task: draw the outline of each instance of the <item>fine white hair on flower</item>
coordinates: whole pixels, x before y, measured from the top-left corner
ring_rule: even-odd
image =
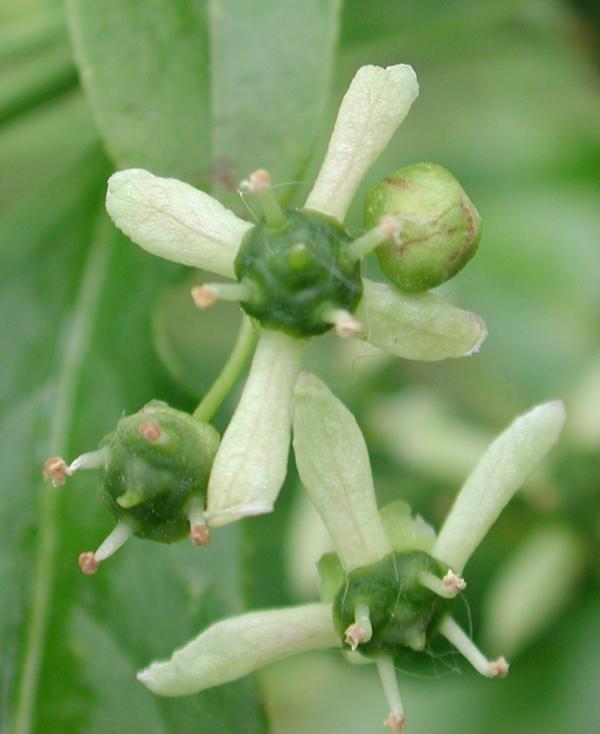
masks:
[[[467,479],[459,493],[434,545],[432,555],[450,566],[459,575],[470,557],[508,502],[558,439],[565,421],[565,411],[562,401],[553,401],[538,406],[518,418],[491,444]]]
[[[296,607],[252,612],[218,622],[205,630],[200,635],[180,649],[175,651],[168,661],[154,663],[138,674],[138,680],[156,694],[164,696],[174,696],[187,695],[237,679],[277,660],[308,650],[339,646],[339,638],[334,629],[331,604],[314,603]]]
[[[376,562],[392,551],[384,530],[378,510],[367,448],[362,434],[354,417],[318,378],[308,373],[301,373],[298,378],[294,391],[293,423],[294,431],[294,449],[298,471],[302,482],[331,536],[338,556],[347,571]]]
[[[248,516],[270,512],[285,478],[290,441],[292,389],[301,365],[304,342],[276,331],[263,330],[239,404],[226,430],[214,463],[208,487],[208,506],[206,516],[211,525],[220,526]]]
[[[419,92],[419,87],[415,73],[411,66],[404,64],[384,68],[370,65],[361,67],[354,77],[342,101],[326,155],[316,182],[306,202],[306,207],[331,215],[342,221],[361,181],[369,169],[385,148],[393,135],[408,113]]]
[[[252,225],[239,218],[212,197],[188,184],[175,179],[157,177],[142,169],[130,169],[115,173],[109,178],[106,200],[106,209],[116,226],[141,247],[152,254],[186,265],[207,270],[228,277],[233,277],[233,262],[243,236]]]

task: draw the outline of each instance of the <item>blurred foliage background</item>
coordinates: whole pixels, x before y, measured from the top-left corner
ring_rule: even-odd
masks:
[[[323,545],[322,531],[302,501],[293,466],[274,515],[218,531],[208,551],[133,541],[93,579],[79,574],[77,552],[95,548],[111,524],[94,497],[94,477],[83,476],[57,492],[41,485],[40,464],[50,454],[76,455],[93,447],[120,417],[156,397],[190,410],[216,375],[235,337],[239,316],[232,306],[196,313],[186,293],[198,274],[152,258],[118,235],[102,212],[106,177],[115,167],[140,166],[207,188],[242,215],[249,215],[234,188],[240,178],[259,165],[271,169],[284,201],[301,202],[315,176],[341,96],[359,64],[411,62],[420,77],[421,97],[357,197],[348,226],[360,233],[363,190],[398,166],[427,159],[445,165],[458,177],[484,217],[484,233],[479,253],[462,274],[440,289],[445,296],[484,316],[491,334],[477,357],[433,365],[393,361],[326,337],[310,346],[310,364],[352,408],[366,433],[381,502],[401,495],[432,523],[438,523],[487,439],[537,400],[564,398],[571,420],[560,446],[503,516],[470,565],[463,620],[489,653],[509,652],[513,666],[507,681],[487,682],[442,649],[399,676],[412,733],[587,732],[598,728],[600,664],[598,557],[600,534],[600,176],[599,13],[593,0],[358,0],[279,3],[274,0],[68,0],[5,0],[0,7],[0,234],[2,243],[0,429],[0,730],[2,734],[148,731],[173,734],[190,731],[307,734],[379,732],[386,707],[373,670],[350,666],[337,654],[309,655],[274,666],[259,677],[180,700],[157,699],[135,682],[134,671],[155,657],[163,657],[211,621],[246,608],[292,603],[315,595],[313,561]],[[222,429],[236,401],[234,394],[216,418]]]

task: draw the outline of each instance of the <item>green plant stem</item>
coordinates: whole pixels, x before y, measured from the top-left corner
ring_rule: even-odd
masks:
[[[209,422],[213,417],[232,388],[251,355],[257,340],[257,333],[248,316],[244,315],[236,343],[225,365],[209,390],[194,411],[193,415],[197,420]]]

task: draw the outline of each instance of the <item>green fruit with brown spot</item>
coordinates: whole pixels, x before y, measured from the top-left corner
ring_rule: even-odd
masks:
[[[390,242],[380,245],[376,251],[383,274],[398,288],[410,292],[420,292],[434,288],[452,277],[465,266],[477,249],[481,231],[481,217],[460,184],[449,171],[438,165],[430,163],[420,163],[407,166],[394,172],[368,192],[365,203],[364,217],[366,228],[373,228],[387,215],[397,215],[400,220],[401,231],[397,242]]]

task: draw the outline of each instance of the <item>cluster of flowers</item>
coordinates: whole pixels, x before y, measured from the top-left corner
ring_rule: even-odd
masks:
[[[421,652],[434,634],[442,634],[486,677],[505,676],[509,667],[503,658],[489,662],[450,616],[452,601],[465,587],[463,567],[504,506],[558,437],[565,416],[561,403],[547,403],[518,418],[487,450],[464,485],[438,536],[401,501],[378,510],[366,445],[355,419],[317,377],[301,372],[304,343],[332,328],[341,338],[359,338],[388,353],[408,359],[432,361],[476,353],[487,332],[478,316],[457,308],[428,291],[454,275],[473,256],[479,240],[481,218],[453,175],[434,164],[416,164],[397,170],[369,192],[365,205],[366,234],[352,240],[342,223],[361,180],[407,114],[419,91],[413,68],[401,65],[385,68],[369,66],[360,68],[342,101],[328,150],[315,184],[303,209],[281,209],[265,170],[256,171],[239,186],[253,195],[264,216],[254,225],[242,220],[209,196],[178,180],[159,178],[144,170],[119,171],[108,181],[107,210],[119,229],[150,253],[236,280],[195,286],[191,294],[197,306],[205,309],[219,299],[239,301],[252,322],[242,332],[258,342],[239,404],[221,440],[201,409],[191,416],[155,400],[133,415],[124,417],[98,448],[68,464],[58,456],[46,461],[45,476],[58,486],[80,469],[102,470],[101,495],[118,524],[96,551],[80,554],[81,571],[91,574],[132,535],[168,543],[188,535],[198,547],[210,542],[210,528],[271,511],[285,478],[291,435],[301,481],[323,520],[336,550],[320,559],[321,603],[256,612],[217,622],[166,661],[153,664],[137,676],[152,692],[168,696],[184,695],[236,679],[272,661],[311,648],[340,647],[348,656],[375,661],[391,711],[385,723],[394,732],[404,727],[404,714],[395,676],[395,662],[407,648]],[[361,277],[361,259],[374,250],[388,283],[373,282]]]

